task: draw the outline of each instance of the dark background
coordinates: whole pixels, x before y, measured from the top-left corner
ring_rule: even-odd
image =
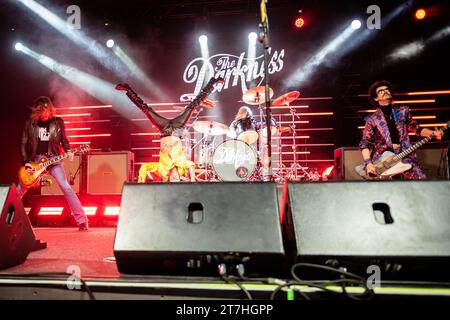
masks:
[[[0,141],[1,155],[0,184],[15,181],[17,169],[20,165],[20,138],[24,122],[29,113],[29,108],[36,97],[46,95],[51,96],[57,107],[106,104],[111,102],[98,100],[29,57],[13,49],[15,42],[20,41],[37,52],[114,84],[128,80],[139,93],[156,102],[178,102],[181,94],[193,91],[193,86],[183,82],[182,76],[187,63],[201,55],[197,37],[203,33],[208,35],[210,55],[225,53],[238,55],[247,49],[247,36],[250,31],[258,32],[259,12],[259,1],[173,1],[140,1],[136,0],[94,1],[75,0],[69,1],[37,1],[60,17],[67,19],[66,8],[73,3],[81,7],[82,32],[102,44],[112,37],[151,79],[160,86],[167,97],[167,101],[159,100],[151,89],[134,82],[130,74],[121,76],[109,71],[85,50],[73,43],[17,1],[8,0],[0,2],[0,94],[1,126]],[[331,96],[332,100],[322,104],[311,102],[309,112],[332,111],[334,117],[314,118],[309,125],[320,127],[333,127],[332,133],[312,136],[309,143],[331,142],[335,146],[325,150],[311,149],[311,157],[332,158],[333,147],[356,146],[362,132],[356,128],[363,124],[363,114],[357,112],[358,108],[367,108],[367,88],[373,81],[383,78],[393,82],[397,92],[450,89],[448,78],[449,37],[428,44],[420,55],[391,63],[387,57],[394,49],[409,42],[427,38],[450,24],[448,1],[413,1],[390,23],[382,26],[381,30],[371,30],[368,39],[344,54],[340,50],[351,45],[355,37],[350,38],[336,53],[330,55],[304,82],[288,84],[284,81],[335,35],[342,26],[356,17],[363,20],[361,32],[366,29],[366,8],[372,4],[380,5],[382,18],[405,1],[301,1],[273,0],[268,3],[270,30],[270,44],[273,50],[285,50],[284,69],[269,78],[276,97],[290,90],[300,90],[303,97]],[[97,132],[113,132],[112,137],[93,141],[91,146],[105,150],[130,150],[133,146],[148,145],[148,140],[135,140],[128,134],[144,130],[115,110],[117,106],[113,105],[113,111],[92,116],[111,119],[109,127],[96,127]],[[221,108],[221,118],[213,120],[229,124],[241,103],[242,93],[238,85],[216,95],[219,102],[217,108]],[[448,121],[448,96],[439,96],[434,107],[445,108],[434,112],[438,117],[435,122]],[[417,22],[412,15],[418,7],[429,8],[429,18]],[[294,28],[293,22],[300,9],[307,23],[301,30]],[[136,152],[136,161],[150,161],[151,152]],[[135,107],[130,103],[119,108],[130,108],[130,114],[135,114]],[[262,45],[257,45],[257,55],[262,54]]]

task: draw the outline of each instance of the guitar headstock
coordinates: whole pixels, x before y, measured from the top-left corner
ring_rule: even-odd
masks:
[[[83,152],[88,152],[90,150],[90,146],[89,144],[85,144],[80,146],[74,150],[72,151],[78,152],[85,153]]]
[[[126,83],[120,83],[118,84],[117,84],[115,88],[116,90],[125,91],[130,91],[131,89],[130,85]]]

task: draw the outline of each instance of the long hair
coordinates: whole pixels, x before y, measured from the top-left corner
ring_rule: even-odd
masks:
[[[242,106],[238,111],[235,117],[235,120],[243,119],[249,117],[253,116],[253,114],[250,108],[246,106]]]
[[[379,107],[379,105],[377,101],[375,101],[375,99],[377,96],[376,90],[380,87],[383,86],[389,87],[388,88],[392,96],[393,94],[393,89],[394,91],[393,85],[389,82],[385,80],[381,80],[374,82],[369,88],[368,92],[370,104],[371,103],[374,107]]]
[[[30,116],[33,123],[36,123],[44,112],[47,111],[50,113],[50,118],[51,118],[55,117],[56,111],[54,106],[50,98],[45,96],[41,96],[35,100],[32,107],[31,108],[32,111]]]

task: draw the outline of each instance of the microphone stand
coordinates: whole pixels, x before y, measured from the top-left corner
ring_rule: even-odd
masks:
[[[263,174],[263,181],[271,181],[273,177],[272,176],[272,163],[271,156],[272,152],[271,147],[271,129],[270,131],[272,115],[271,110],[271,105],[269,87],[269,73],[268,69],[269,61],[269,43],[268,34],[269,28],[266,7],[265,3],[269,0],[261,0],[260,4],[261,16],[261,23],[259,24],[260,32],[259,37],[259,41],[263,44],[264,50],[264,58],[265,90],[266,119],[267,136],[267,140],[268,162],[268,170],[267,174]]]

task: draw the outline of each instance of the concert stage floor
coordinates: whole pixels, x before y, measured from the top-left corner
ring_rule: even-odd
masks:
[[[23,264],[0,271],[0,299],[84,300],[91,299],[139,299],[161,300],[184,299],[244,299],[248,298],[242,289],[234,283],[227,283],[218,277],[198,277],[123,275],[119,273],[114,259],[113,248],[115,228],[92,228],[86,232],[80,232],[75,228],[34,228],[36,239],[47,242],[47,248],[32,252]],[[450,284],[398,283],[385,283],[379,288],[375,288],[376,299],[450,299]],[[239,281],[254,299],[269,299],[278,285],[259,280]],[[331,295],[319,289],[305,286],[297,286],[298,290],[311,299],[336,299],[338,295]],[[72,288],[76,283],[68,273],[78,271],[85,285],[78,288]],[[349,293],[362,293],[362,288],[346,288]],[[278,299],[287,299],[287,292],[276,295]],[[329,286],[338,293],[342,288]],[[298,294],[295,299],[304,299],[303,295]]]

